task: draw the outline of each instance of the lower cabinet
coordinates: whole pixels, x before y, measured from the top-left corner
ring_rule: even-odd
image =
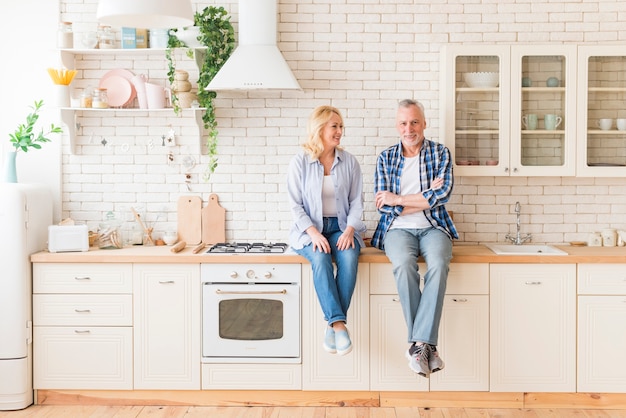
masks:
[[[133,269],[134,283],[134,389],[200,389],[200,324],[201,320],[200,305],[200,264],[135,264]]]
[[[369,313],[369,264],[359,264],[356,287],[348,313],[347,323],[354,349],[348,354],[341,356],[325,352],[323,348],[323,341],[326,322],[324,318],[316,296],[309,264],[302,264],[302,314],[303,328],[302,343],[302,390],[369,390],[369,327],[368,323]]]
[[[491,357],[490,388],[492,392],[576,392],[576,264],[490,264],[490,335]]]
[[[489,391],[489,329],[488,302],[489,264],[451,263],[439,334],[438,349],[445,364],[444,369],[431,375],[428,380],[409,369],[405,353],[408,347],[407,337],[408,333],[397,294],[391,264],[370,264],[370,348],[371,390],[426,391]],[[420,272],[422,276],[426,271],[426,266],[420,263]]]
[[[623,357],[626,352],[626,269],[621,264],[579,264],[578,269],[578,355],[577,367],[578,371],[577,392],[626,392],[626,362]]]

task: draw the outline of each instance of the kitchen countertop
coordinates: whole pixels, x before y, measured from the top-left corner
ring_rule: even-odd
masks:
[[[172,253],[169,246],[134,246],[121,249],[110,249],[102,250],[96,247],[92,247],[86,252],[74,252],[52,253],[44,251],[31,255],[31,261],[37,263],[175,263],[272,263],[276,264],[297,263],[307,263],[306,259],[292,252],[281,254],[274,253],[266,254],[252,254],[248,253],[230,254],[207,254],[203,252],[192,254],[193,247],[188,247],[177,253]],[[483,245],[468,245],[456,244],[453,248],[452,263],[533,263],[548,264],[571,263],[626,263],[626,247],[575,247],[567,245],[554,245],[558,248],[568,253],[568,255],[497,255]],[[384,252],[372,247],[366,247],[361,252],[360,261],[364,263],[388,263],[389,261]]]

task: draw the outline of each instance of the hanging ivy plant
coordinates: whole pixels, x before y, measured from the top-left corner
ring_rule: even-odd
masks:
[[[233,52],[235,45],[234,29],[227,11],[222,7],[207,6],[200,12],[194,13],[194,25],[200,28],[200,35],[198,39],[207,49],[191,49],[176,37],[176,28],[170,31],[166,53],[166,58],[168,62],[168,78],[171,85],[174,81],[175,64],[172,54],[173,48],[187,48],[186,55],[195,59],[199,69],[198,88],[197,96],[200,107],[206,109],[202,115],[204,128],[207,133],[206,146],[209,160],[203,175],[204,181],[208,181],[218,165],[217,153],[218,133],[213,100],[216,96],[216,92],[204,90]],[[180,108],[177,97],[173,93],[172,98],[172,105],[176,113],[179,114]]]

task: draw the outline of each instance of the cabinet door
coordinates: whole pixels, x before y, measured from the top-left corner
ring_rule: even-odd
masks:
[[[617,129],[617,119],[626,119],[626,109],[624,102],[626,95],[626,56],[623,50],[609,46],[595,46],[580,46],[578,50],[578,121],[577,130],[579,134],[578,138],[577,165],[577,175],[593,177],[623,177],[626,173],[626,121],[620,121],[621,130]],[[606,130],[599,126],[600,119],[610,119],[610,124]]]
[[[578,379],[577,392],[626,392],[626,362],[623,357],[626,352],[626,296],[579,296],[578,319],[579,334],[578,339]]]
[[[356,287],[348,313],[347,326],[350,332],[353,348],[349,354],[342,356],[325,352],[323,348],[323,341],[326,324],[314,288],[311,272],[310,264],[302,264],[302,313],[303,328],[302,340],[303,344],[302,355],[302,390],[369,390],[369,312],[368,308],[369,284],[369,264],[359,264]]]
[[[511,47],[511,160],[511,175],[533,176],[544,175],[556,175],[571,176],[575,174],[576,106],[576,45],[560,45],[558,49],[551,45],[516,45]]]
[[[418,375],[409,368],[405,353],[409,345],[407,341],[407,331],[400,303],[397,295],[370,295],[370,366],[371,370],[370,383],[370,390],[411,391],[429,391],[429,380]]]
[[[149,265],[135,264],[134,269],[134,322],[135,326],[134,341],[134,389],[200,389],[200,265],[163,264]]]
[[[446,295],[440,324],[438,350],[445,364],[444,369],[431,375],[430,380],[430,389],[434,391],[489,391],[489,295]]]
[[[84,389],[103,390],[122,389],[129,390],[133,388],[132,373],[132,327],[44,327],[34,326],[34,358],[33,368],[35,389]]]
[[[440,67],[441,85],[441,108],[440,118],[442,130],[441,139],[451,151],[454,161],[455,174],[463,176],[500,175],[508,175],[509,167],[509,143],[510,121],[509,96],[510,92],[510,47],[505,45],[446,45],[442,55],[442,62]],[[467,73],[496,73],[497,83],[473,83],[467,79]]]
[[[491,391],[553,392],[574,392],[576,382],[576,328],[576,266],[572,264],[491,264],[490,269],[491,298],[490,303],[490,352],[491,356],[490,373]]]

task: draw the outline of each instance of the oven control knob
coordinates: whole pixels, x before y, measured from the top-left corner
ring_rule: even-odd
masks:
[[[256,278],[255,277],[255,273],[254,270],[248,270],[246,273],[247,278],[252,279]]]
[[[234,279],[238,277],[238,273],[236,271],[232,271],[230,274],[230,277]]]
[[[265,272],[264,276],[266,279],[270,279],[272,276],[271,272],[267,271],[268,272]]]

